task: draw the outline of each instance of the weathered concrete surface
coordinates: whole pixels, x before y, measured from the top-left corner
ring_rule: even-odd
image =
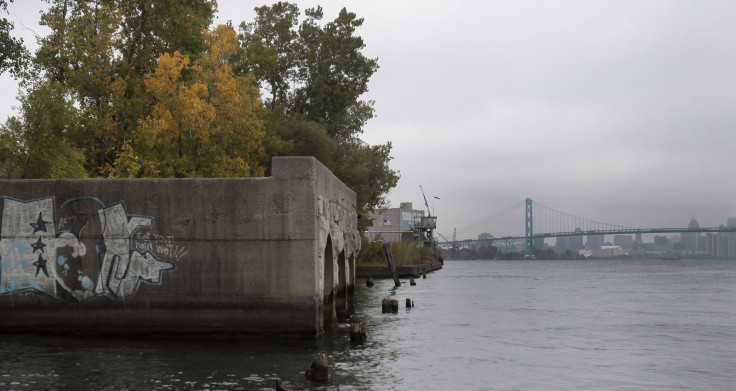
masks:
[[[235,179],[26,180],[0,181],[0,330],[7,332],[38,331],[48,333],[200,335],[316,335],[332,319],[348,310],[355,281],[355,257],[360,249],[355,194],[312,157],[286,157],[273,160],[272,177]]]

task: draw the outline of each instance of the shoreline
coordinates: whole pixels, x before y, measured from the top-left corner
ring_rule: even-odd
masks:
[[[442,263],[438,263],[436,264],[425,264],[415,265],[397,266],[396,269],[398,277],[405,277],[416,278],[422,276],[423,274],[442,269]],[[391,269],[387,266],[356,266],[355,275],[362,278],[366,277],[381,278],[391,278],[392,276]]]

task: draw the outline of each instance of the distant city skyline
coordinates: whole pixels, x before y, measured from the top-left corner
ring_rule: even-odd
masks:
[[[647,233],[643,234],[637,234],[635,235],[642,238],[641,242],[654,242],[657,237],[665,237],[669,240],[675,239],[679,241],[681,237],[682,233],[674,233],[670,234],[664,233]],[[736,228],[736,217],[725,218],[725,223],[710,227],[701,227],[696,218],[690,219],[688,224],[683,226],[690,228],[714,228],[722,226],[732,228]],[[474,238],[458,238],[458,240],[485,240],[493,238],[499,238],[508,235],[495,235],[490,232],[482,232]],[[613,233],[609,235],[581,235],[587,238],[604,237],[610,237],[615,236]],[[677,227],[655,227],[658,228],[679,228]],[[553,238],[547,238],[548,241],[556,240]],[[630,236],[635,236],[632,234],[627,234]],[[579,230],[578,226],[575,231]],[[600,243],[602,246],[604,243]]]

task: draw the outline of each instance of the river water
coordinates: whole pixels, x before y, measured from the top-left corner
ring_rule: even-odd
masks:
[[[359,281],[357,315],[369,335],[365,345],[351,346],[345,324],[312,341],[252,342],[165,341],[63,338],[34,335],[0,335],[0,389],[117,390],[274,390],[277,376],[292,390],[733,390],[736,382],[736,261],[693,260],[673,261],[637,260],[593,261],[446,261],[444,269],[395,289],[392,280],[380,280],[370,289]],[[327,354],[331,380],[323,385],[309,383],[303,375],[317,353]],[[397,298],[401,304],[398,314],[381,314],[381,298]],[[406,297],[414,300],[414,308],[405,308]]]

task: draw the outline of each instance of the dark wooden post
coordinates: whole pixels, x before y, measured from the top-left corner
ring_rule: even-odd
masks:
[[[311,365],[310,369],[306,371],[306,378],[311,381],[318,382],[328,382],[328,371],[327,358],[325,354],[320,354],[315,357]]]
[[[394,313],[398,313],[398,300],[394,299],[391,299],[390,301],[391,311]]]
[[[374,286],[374,281],[373,281],[371,276],[369,275],[365,282],[367,287],[371,287]]]
[[[351,323],[350,330],[350,340],[352,343],[356,343],[360,344],[365,342],[367,338],[367,333],[362,329],[362,325],[359,323]]]
[[[415,278],[411,278],[410,280],[410,284],[411,286],[415,286],[416,284],[416,283],[414,279]]]
[[[391,304],[389,300],[389,299],[384,298],[382,301],[382,313],[387,313],[391,312]]]
[[[276,391],[288,391],[288,389],[284,387],[284,386],[280,378],[277,378],[276,381]]]
[[[383,245],[383,249],[387,257],[388,262],[395,284],[396,288],[397,287],[401,286],[401,283],[398,278],[395,264],[393,258],[391,250],[391,244],[389,243],[384,243]]]

